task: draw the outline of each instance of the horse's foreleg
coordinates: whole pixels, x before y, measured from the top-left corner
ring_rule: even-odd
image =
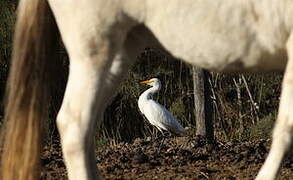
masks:
[[[278,115],[273,134],[271,149],[268,156],[257,177],[256,176],[256,180],[275,180],[280,167],[285,154],[289,148],[292,140],[293,124],[293,117],[292,113],[293,101],[293,39],[292,34],[287,44],[288,57],[288,61],[283,80],[281,97]]]

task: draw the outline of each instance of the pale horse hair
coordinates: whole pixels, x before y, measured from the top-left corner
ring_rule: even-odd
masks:
[[[103,179],[96,167],[93,134],[96,125],[101,123],[106,105],[110,100],[136,56],[146,47],[156,47],[163,48],[174,56],[194,65],[214,71],[285,71],[284,76],[279,111],[273,134],[273,139],[270,152],[256,179],[261,180],[272,180],[276,178],[283,158],[288,149],[292,139],[293,121],[292,109],[293,105],[293,1],[289,0],[196,0],[190,1],[170,0],[83,0],[79,1],[65,0],[21,0],[18,9],[18,15],[14,39],[13,59],[7,89],[8,93],[5,114],[5,133],[4,148],[2,156],[2,179],[20,179],[24,180],[37,179],[39,175],[38,170],[40,151],[42,122],[45,118],[48,104],[49,83],[54,82],[54,69],[58,64],[54,57],[59,31],[70,58],[70,71],[63,103],[57,118],[57,123],[61,139],[63,153],[69,179],[75,180]]]

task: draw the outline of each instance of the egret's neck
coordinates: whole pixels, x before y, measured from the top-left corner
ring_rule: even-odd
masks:
[[[152,87],[145,91],[140,97],[141,98],[145,99],[145,100],[153,98],[152,97],[152,95],[156,93],[160,90],[161,86],[160,85],[156,85]]]
[[[156,85],[150,88],[140,95],[138,102],[138,105],[140,110],[144,115],[144,107],[146,102],[148,102],[148,100],[152,99],[152,95],[160,90],[161,86],[160,85]]]

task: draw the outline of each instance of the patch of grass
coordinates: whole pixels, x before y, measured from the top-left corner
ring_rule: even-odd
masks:
[[[271,138],[272,132],[274,125],[276,117],[276,113],[271,113],[258,121],[255,125],[250,127],[246,132],[246,138],[249,140],[262,139],[266,139]]]
[[[96,148],[99,148],[109,144],[108,139],[104,138],[100,137],[102,138],[96,139]]]

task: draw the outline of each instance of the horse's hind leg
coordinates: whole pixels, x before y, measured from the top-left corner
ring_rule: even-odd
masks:
[[[94,130],[101,119],[100,117],[106,107],[107,101],[112,95],[124,75],[129,63],[123,56],[122,50],[114,49],[109,45],[113,43],[108,39],[106,38],[94,43],[91,38],[85,39],[80,36],[80,39],[75,39],[75,43],[71,43],[66,45],[70,58],[70,68],[68,81],[64,98],[57,120],[58,129],[60,134],[63,154],[68,173],[69,179],[73,179],[84,180],[101,178],[98,173],[94,152]],[[72,39],[79,36],[73,33],[69,39]]]
[[[93,137],[97,119],[101,120],[100,116],[103,112],[106,106],[108,99],[111,97],[119,83],[125,71],[129,65],[129,62],[124,59],[122,52],[115,55],[114,59],[111,63],[106,65],[102,70],[93,65],[91,61],[71,61],[69,78],[62,106],[57,119],[58,128],[61,136],[62,148],[68,172],[69,179],[96,179],[97,175],[97,170],[94,152],[94,142]]]
[[[273,134],[273,138],[272,142],[271,149],[267,158],[256,179],[257,180],[272,180],[276,179],[276,177],[286,152],[288,151],[292,140],[293,126],[293,117],[292,113],[293,103],[293,37],[292,35],[287,43],[288,61],[283,81],[282,86],[282,90],[280,103],[278,117],[275,126]]]
[[[82,1],[77,4],[73,1],[52,1],[49,2],[54,14],[64,43],[69,55],[70,61],[70,67],[68,80],[65,94],[62,105],[57,117],[57,124],[61,139],[62,149],[66,167],[68,172],[69,179],[73,179],[84,180],[101,178],[98,173],[94,152],[94,131],[99,121],[107,103],[107,99],[111,98],[122,77],[126,74],[124,70],[128,69],[129,63],[123,56],[122,43],[123,43],[128,25],[127,23],[122,27],[117,24],[116,19],[115,9],[111,10],[112,4],[99,1]],[[105,12],[111,12],[108,16],[103,16]],[[103,5],[97,4],[98,3],[103,3]]]
[[[68,172],[69,179],[77,179],[78,177],[81,179],[93,179],[97,176],[95,168],[93,149],[93,141],[92,136],[95,125],[95,119],[93,107],[95,103],[95,96],[98,90],[96,88],[99,82],[95,76],[95,70],[91,68],[85,63],[75,64],[75,62],[71,62],[70,67],[70,72],[66,90],[62,105],[57,118],[57,125],[60,134],[63,154]]]

